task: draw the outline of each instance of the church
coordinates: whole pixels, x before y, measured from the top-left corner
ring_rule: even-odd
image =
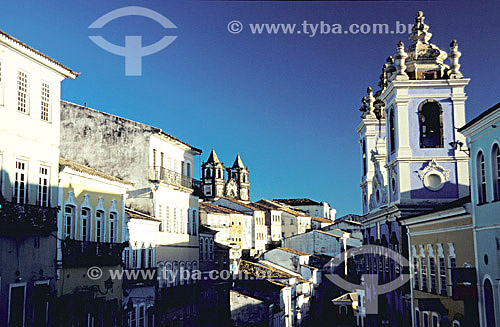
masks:
[[[470,80],[464,77],[460,71],[458,46],[455,40],[451,41],[448,53],[429,42],[432,35],[422,13],[417,12],[408,47],[399,40],[394,57],[388,57],[382,69],[378,85],[380,89],[375,92],[369,87],[366,96],[362,97],[361,121],[356,130],[359,137],[361,160],[361,199],[363,214],[361,221],[364,227],[364,244],[372,244],[391,249],[404,257],[408,256],[408,232],[404,222],[407,218],[427,212],[438,206],[469,195],[468,155],[456,149],[455,143],[466,141],[456,128],[465,125],[465,102],[467,98],[464,90]],[[365,326],[410,326],[412,321],[419,321],[417,317],[412,317],[411,285],[407,283],[396,290],[378,296],[379,312],[366,318]],[[409,273],[409,269],[386,259],[383,255],[374,253],[365,257],[365,274],[379,274],[379,283],[385,283]]]
[[[224,197],[242,201],[247,203],[250,202],[250,193],[249,172],[248,167],[245,167],[239,154],[238,153],[232,167],[225,167],[223,162],[220,161],[213,148],[207,161],[202,163],[202,189],[204,200],[213,201]]]

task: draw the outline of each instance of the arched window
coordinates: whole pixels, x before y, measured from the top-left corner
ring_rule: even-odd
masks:
[[[163,262],[159,262],[158,265],[157,271],[159,283],[160,288],[166,286],[165,273],[165,266]]]
[[[116,242],[117,240],[117,235],[116,237],[117,231],[117,213],[115,212],[110,212],[109,215],[109,242],[112,243]]]
[[[391,154],[395,152],[395,132],[394,115],[394,111],[391,107],[389,117],[390,142],[390,148]]]
[[[496,326],[495,319],[495,307],[493,289],[490,279],[486,279],[483,284],[484,288],[484,299],[485,317],[486,325],[484,325],[490,327],[494,327]]]
[[[104,212],[100,210],[97,210],[96,212],[95,219],[96,223],[95,228],[96,228],[95,233],[96,231],[96,236],[95,238],[96,242],[103,242],[104,240],[104,221],[103,223],[104,217]]]
[[[173,266],[171,262],[167,262],[166,266],[166,270],[164,278],[166,279],[166,283],[167,287],[171,287],[173,282]]]
[[[191,284],[192,265],[191,262],[186,262],[186,269],[188,273],[188,275],[186,281],[187,284]]]
[[[500,200],[500,149],[498,144],[494,144],[491,155],[492,174],[493,184],[493,189],[494,201]]]
[[[476,162],[477,180],[477,181],[478,203],[481,204],[486,202],[486,183],[485,164],[485,160],[484,155],[482,151],[480,151],[477,156]]]
[[[366,176],[367,172],[367,154],[366,145],[366,141],[364,138],[362,141],[362,158],[363,172],[363,176]]]
[[[442,112],[442,108],[438,101],[431,100],[426,100],[420,107],[419,111],[420,139],[420,148],[443,148],[443,131]]]
[[[64,239],[69,238],[74,238],[74,221],[75,207],[70,205],[66,205],[64,211],[64,222],[63,237]]]
[[[173,272],[172,276],[173,286],[178,286],[179,284],[179,265],[177,261],[176,260],[173,264]]]
[[[82,207],[80,216],[81,222],[81,240],[84,241],[90,241],[91,229],[90,225],[91,217],[90,209],[88,208],[83,208]]]
[[[198,268],[198,263],[195,261],[193,261],[192,264],[192,268],[193,272],[197,272]],[[195,273],[192,274],[193,280],[193,284],[196,283],[196,280],[194,279]]]

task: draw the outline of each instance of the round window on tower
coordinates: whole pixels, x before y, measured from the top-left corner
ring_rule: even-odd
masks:
[[[428,189],[432,191],[436,191],[440,190],[444,186],[444,182],[445,178],[444,177],[440,172],[435,171],[427,173],[424,177],[424,186]]]
[[[391,179],[391,185],[392,193],[395,194],[396,194],[397,184],[396,177],[393,175]]]

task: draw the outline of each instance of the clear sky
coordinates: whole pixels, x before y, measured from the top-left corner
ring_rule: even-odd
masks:
[[[297,23],[304,22],[338,24],[413,23],[416,10],[422,10],[433,34],[432,42],[448,53],[450,40],[457,39],[462,56],[462,72],[472,80],[467,90],[469,98],[466,104],[467,121],[499,101],[500,74],[498,61],[500,50],[499,1],[395,1],[323,2],[193,1],[183,0],[139,1],[55,0],[47,1],[3,0],[0,12],[0,29],[82,73],[76,80],[65,80],[61,98],[158,127],[204,151],[199,163],[207,158],[212,146],[227,165],[232,164],[238,151],[250,171],[252,200],[280,197],[308,197],[318,201],[325,201],[337,208],[339,215],[361,212],[359,144],[355,129],[360,121],[358,109],[367,86],[377,89],[378,77],[386,57],[395,53],[397,40],[408,42],[408,35],[317,35],[311,38],[306,35],[252,35],[247,23]],[[167,30],[167,34],[179,36],[172,44],[161,52],[143,58],[143,75],[139,77],[124,76],[124,58],[106,52],[89,40],[88,35],[101,35],[112,43],[123,45],[125,35],[142,35],[144,45],[155,44],[166,32],[158,23],[143,17],[124,17],[111,22],[98,32],[87,29],[91,23],[110,10],[132,5],[153,9],[171,20],[179,28]],[[232,19],[244,23],[244,30],[239,34],[228,33],[227,25]]]

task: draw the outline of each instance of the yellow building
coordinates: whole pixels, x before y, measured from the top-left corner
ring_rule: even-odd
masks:
[[[412,289],[411,294],[414,326],[449,326],[453,327],[468,326],[478,326],[475,257],[472,215],[471,214],[470,197],[465,197],[438,208],[426,214],[407,218],[402,222],[408,228],[409,240],[409,254],[411,283]]]
[[[126,244],[121,242],[124,238],[123,231],[124,203],[127,190],[132,184],[87,167],[61,158],[59,180],[59,204],[61,208],[58,218],[58,247],[57,251],[58,277],[56,285],[58,300],[59,319],[63,322],[78,325],[96,325],[113,326],[121,320],[122,281],[111,274],[121,274],[121,265],[122,251]]]

